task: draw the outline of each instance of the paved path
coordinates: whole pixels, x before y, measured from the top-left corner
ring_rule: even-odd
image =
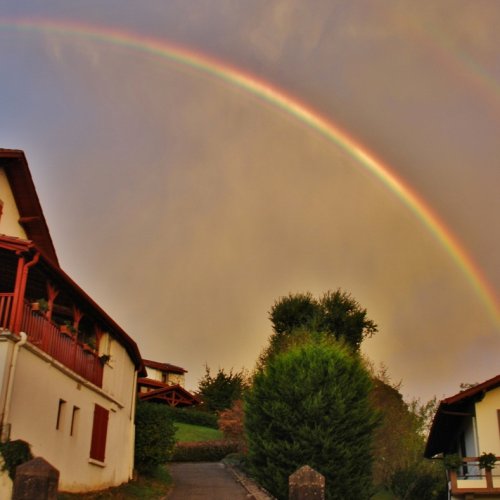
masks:
[[[235,479],[232,473],[221,463],[213,463],[202,462],[198,463],[171,463],[168,467],[173,479],[174,486],[167,496],[167,500],[247,500],[254,497],[247,492]]]

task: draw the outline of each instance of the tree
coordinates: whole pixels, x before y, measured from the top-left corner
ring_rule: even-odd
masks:
[[[315,299],[310,292],[304,293],[290,294],[277,300],[272,307],[269,315],[273,328],[274,334],[278,337],[289,335],[298,329],[324,332],[332,335],[335,339],[345,341],[354,351],[359,351],[362,341],[377,332],[377,325],[371,320],[367,318],[367,311],[347,292],[338,289],[334,291],[327,291],[319,299]]]
[[[361,343],[365,338],[370,337],[377,332],[377,325],[366,317],[367,311],[361,307],[359,303],[348,293],[339,289],[334,292],[328,291],[321,297],[319,302],[322,313],[320,326],[321,330],[330,333],[338,340],[342,339],[357,351],[359,350]]]
[[[224,410],[231,407],[235,401],[241,398],[244,390],[247,385],[247,377],[244,371],[233,373],[232,368],[228,374],[223,369],[219,369],[216,375],[212,376],[209,368],[207,365],[204,377],[200,380],[198,391],[203,403],[208,410],[214,412]]]
[[[330,339],[296,346],[273,356],[263,368],[256,373],[253,383],[246,396],[245,424],[248,441],[248,459],[250,468],[257,480],[277,498],[284,499],[288,497],[288,477],[300,467],[307,464],[326,477],[327,498],[332,499],[356,498],[362,500],[371,497],[372,434],[377,422],[377,416],[369,403],[370,378],[359,357],[353,354],[351,350]]]

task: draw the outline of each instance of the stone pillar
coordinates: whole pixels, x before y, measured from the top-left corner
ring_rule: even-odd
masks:
[[[289,476],[289,500],[325,500],[325,479],[323,475],[317,472],[307,465],[302,467]]]
[[[12,500],[57,500],[57,495],[59,476],[59,471],[41,457],[38,457],[30,461],[20,465],[16,469],[16,474],[14,482]]]

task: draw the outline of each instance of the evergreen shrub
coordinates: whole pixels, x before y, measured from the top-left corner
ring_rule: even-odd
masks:
[[[371,497],[372,433],[378,422],[378,416],[369,403],[370,379],[358,356],[349,349],[333,340],[297,346],[275,356],[255,375],[253,384],[246,397],[245,425],[248,439],[248,459],[250,472],[259,483],[279,499],[288,499],[288,477],[303,465],[308,465],[326,477],[326,498],[344,500],[348,498],[363,500]]]
[[[166,406],[148,402],[138,402],[136,411],[135,426],[136,424],[135,441],[135,467],[141,473],[146,475],[153,472],[159,465],[163,464],[171,457],[175,441],[175,427]]]

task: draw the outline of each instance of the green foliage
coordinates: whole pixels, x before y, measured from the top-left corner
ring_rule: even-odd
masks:
[[[209,411],[216,412],[230,408],[236,399],[241,399],[243,393],[247,385],[247,378],[244,371],[233,373],[232,369],[229,373],[225,373],[224,369],[219,369],[216,375],[212,377],[209,367],[206,365],[206,373],[199,383],[199,394],[204,404]]]
[[[248,440],[248,457],[250,470],[259,483],[280,499],[288,498],[288,477],[301,466],[308,465],[324,475],[326,479],[327,499],[355,498],[361,500],[371,497],[372,434],[378,419],[369,402],[370,379],[359,358],[348,349],[333,341],[299,345],[275,356],[255,375],[253,385],[246,397],[245,423]]]
[[[303,330],[324,332],[332,336],[337,340],[342,340],[354,350],[358,351],[364,338],[372,336],[377,330],[377,325],[366,317],[367,311],[348,293],[338,289],[334,291],[327,291],[319,299],[315,299],[310,293],[291,294],[276,301],[272,307],[269,315],[275,335],[279,337],[290,334],[296,330]]]
[[[338,340],[343,340],[356,350],[359,350],[362,340],[367,337],[370,337],[377,332],[377,325],[372,321],[366,318],[366,309],[361,308],[360,304],[348,293],[339,289],[334,292],[328,291],[321,297],[319,302],[322,312],[322,319],[320,329],[330,333]]]
[[[181,408],[166,406],[166,411],[174,422],[181,422],[189,424],[198,425],[218,429],[217,416],[212,413],[209,413],[205,411],[199,411],[189,408]]]
[[[306,327],[315,330],[318,322],[321,316],[321,309],[319,304],[310,292],[304,293],[289,294],[287,297],[281,297],[273,306],[269,314],[269,318],[272,324],[274,332],[278,334],[290,333],[296,329]]]
[[[443,472],[429,464],[426,467],[421,464],[414,464],[413,466],[403,469],[397,470],[393,475],[391,479],[390,490],[397,498],[407,500],[447,500],[447,489],[445,477]]]
[[[409,403],[405,402],[399,390],[401,384],[393,384],[383,367],[377,374],[372,374],[374,385],[371,396],[374,407],[379,410],[382,417],[381,425],[376,429],[374,443],[374,452],[377,459],[374,465],[374,482],[379,487],[387,488],[398,498],[424,498],[428,500],[441,498],[442,491],[446,491],[446,479],[442,465],[439,461],[427,460],[423,456],[427,434],[438,403],[435,397],[425,404],[416,399]]]
[[[484,452],[479,458],[479,468],[482,469],[490,469],[494,468],[496,461],[496,455],[492,453],[486,453]]]
[[[178,422],[174,424],[176,429],[175,436],[176,441],[189,442],[202,441],[219,440],[223,438],[222,431],[208,427]]]
[[[443,461],[445,469],[450,470],[458,471],[461,466],[463,465],[463,460],[462,458],[459,454],[455,453],[453,454],[449,454],[445,455]]]
[[[145,402],[138,402],[136,412],[135,425],[136,425],[135,448],[135,466],[140,473],[146,474],[167,461],[171,456],[175,440],[175,429],[165,405]]]
[[[0,443],[0,451],[4,462],[2,467],[2,471],[8,471],[9,477],[14,481],[16,468],[17,466],[33,459],[33,456],[30,449],[30,445],[26,442],[22,440],[13,440]]]
[[[175,447],[172,459],[173,461],[184,462],[189,462],[218,461],[230,454],[236,453],[238,450],[238,443],[225,440],[219,441],[196,442],[186,443],[178,443]]]

